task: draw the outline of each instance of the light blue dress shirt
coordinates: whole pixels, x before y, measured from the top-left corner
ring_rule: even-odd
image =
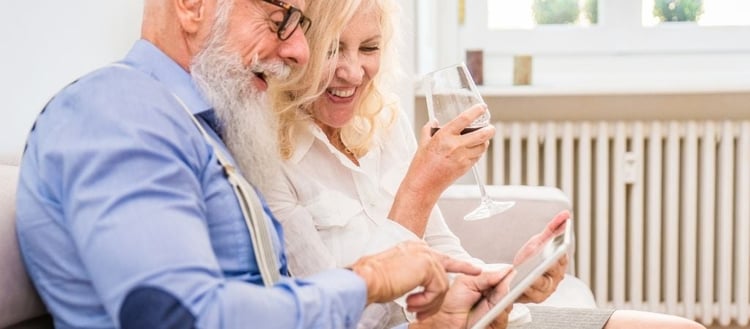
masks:
[[[366,288],[362,279],[347,270],[333,270],[302,279],[284,278],[272,288],[263,288],[248,232],[235,196],[210,146],[177,101],[178,96],[213,135],[215,126],[209,123],[213,111],[197,90],[188,73],[148,41],[139,40],[121,63],[92,72],[68,86],[48,103],[32,129],[22,161],[17,200],[17,230],[23,258],[31,278],[59,328],[156,328],[160,327],[205,328],[354,328],[366,301]],[[265,211],[278,233],[273,237],[282,273],[287,272],[280,226],[263,202]]]

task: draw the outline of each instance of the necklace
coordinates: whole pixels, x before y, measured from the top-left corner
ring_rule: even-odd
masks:
[[[338,150],[354,163],[359,166],[359,161],[355,155],[346,145],[341,138],[340,129],[328,127],[321,122],[314,118],[313,119],[314,121],[328,138],[330,144]]]
[[[335,147],[339,150],[349,159],[355,164],[359,167],[359,162],[357,158],[354,154],[346,145],[343,141],[339,132],[339,130],[336,130],[335,134],[336,136],[335,140],[337,141]]]
[[[354,155],[353,153],[346,145],[343,141],[340,135],[337,130],[336,136],[337,142],[338,145],[336,147],[344,153],[348,155],[348,156],[352,156]]]

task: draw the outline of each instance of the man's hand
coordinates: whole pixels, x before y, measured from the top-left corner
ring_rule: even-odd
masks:
[[[560,260],[531,285],[517,301],[521,303],[538,303],[543,301],[549,297],[556,289],[559,284],[562,280],[567,269],[568,259],[566,254]],[[555,216],[547,225],[543,231],[529,239],[516,255],[513,262],[514,265],[518,265],[526,259],[541,251],[545,244],[556,236],[564,233],[565,229],[564,223],[571,217],[569,211],[562,211]]]
[[[387,302],[399,297],[418,287],[423,287],[422,291],[410,294],[406,300],[408,311],[417,313],[417,319],[424,318],[438,311],[449,288],[447,272],[477,275],[481,273],[481,269],[467,262],[456,260],[435,251],[422,241],[407,241],[378,254],[363,257],[351,266],[352,270],[365,280],[368,290],[368,304],[375,302]]]
[[[481,317],[487,313],[508,290],[508,284],[515,272],[511,273],[512,268],[508,267],[500,271],[484,272],[476,277],[462,275],[458,276],[452,285],[439,312],[432,316],[421,319],[417,322],[410,325],[410,329],[432,328],[461,329],[473,326]],[[511,306],[496,317],[489,327],[495,329],[502,329],[507,327],[508,315],[512,308]],[[507,281],[502,279],[509,274]]]

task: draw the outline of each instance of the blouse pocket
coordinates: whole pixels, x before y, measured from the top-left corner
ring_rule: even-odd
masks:
[[[340,192],[331,190],[322,192],[314,199],[307,203],[305,207],[312,216],[316,229],[321,230],[344,227],[359,213],[363,210],[360,202],[347,196]]]

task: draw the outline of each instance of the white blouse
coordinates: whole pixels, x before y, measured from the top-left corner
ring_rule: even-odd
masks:
[[[376,146],[359,159],[359,167],[353,163],[333,146],[319,127],[311,122],[296,137],[295,152],[284,165],[285,180],[266,193],[268,203],[276,217],[283,225],[290,270],[294,275],[303,276],[315,273],[327,268],[348,266],[362,256],[384,250],[401,241],[418,238],[415,234],[387,217],[399,186],[406,173],[417,147],[412,127],[405,115],[399,114],[395,124],[376,138]],[[455,258],[482,263],[472,258],[461,246],[459,240],[447,227],[439,210],[436,206],[430,215],[423,239],[432,247]]]

